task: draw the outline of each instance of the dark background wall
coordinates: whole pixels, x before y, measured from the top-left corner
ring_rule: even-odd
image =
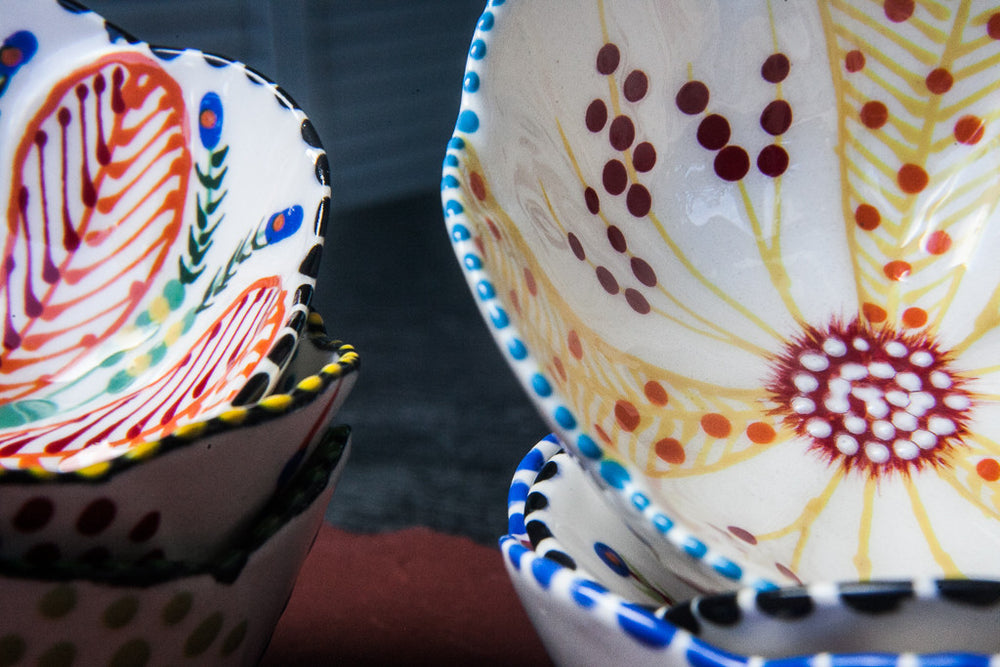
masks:
[[[280,83],[312,119],[330,155],[334,209],[315,300],[331,334],[355,345],[363,359],[359,381],[338,419],[354,427],[354,451],[327,515],[334,524],[353,530],[371,532],[418,524],[492,543],[505,531],[507,485],[520,457],[547,431],[500,355],[478,313],[449,245],[439,203],[440,166],[457,112],[466,53],[483,0],[86,0],[84,4],[135,36],[157,45],[200,48],[244,62]]]

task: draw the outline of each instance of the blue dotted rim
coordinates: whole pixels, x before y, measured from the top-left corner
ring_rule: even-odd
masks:
[[[683,659],[692,667],[734,667],[740,665],[759,667],[815,667],[818,663],[830,667],[989,667],[1000,661],[1000,654],[991,656],[977,653],[947,652],[928,654],[896,654],[884,652],[841,654],[827,654],[769,659],[758,656],[742,656],[714,646],[659,616],[663,611],[632,602],[610,591],[578,569],[573,570],[552,559],[541,556],[529,548],[524,526],[524,506],[529,488],[546,462],[563,449],[556,437],[550,435],[535,445],[521,461],[513,476],[508,497],[508,534],[498,540],[501,550],[513,571],[510,576],[527,580],[558,600],[567,615],[586,616],[596,629],[600,625],[642,647]],[[822,584],[802,589],[807,592],[825,590]],[[876,591],[871,597],[876,604],[883,597]],[[853,602],[858,605],[863,594]]]
[[[587,470],[615,492],[637,521],[652,527],[652,532],[673,549],[685,554],[721,577],[742,586],[764,590],[776,588],[778,584],[767,574],[742,566],[704,542],[664,512],[653,500],[640,477],[632,475],[622,463],[607,455],[592,437],[580,426],[580,422],[543,372],[502,303],[473,238],[472,226],[465,213],[466,200],[461,184],[461,172],[466,146],[487,130],[481,120],[482,96],[489,94],[487,68],[493,31],[505,11],[509,11],[506,0],[491,0],[477,23],[469,51],[463,83],[460,109],[453,134],[448,143],[442,169],[441,193],[444,218],[452,246],[479,308],[504,356],[542,416],[557,433],[570,452],[577,456]]]

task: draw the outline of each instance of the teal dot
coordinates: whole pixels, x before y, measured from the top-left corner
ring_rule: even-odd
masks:
[[[495,289],[490,282],[483,280],[478,283],[476,287],[477,292],[482,300],[486,300],[494,298],[496,295]]]
[[[639,510],[642,511],[649,507],[651,501],[648,497],[641,493],[636,492],[632,495],[631,500],[634,507]]]
[[[713,565],[713,567],[719,574],[732,580],[737,580],[741,578],[742,574],[742,570],[738,565],[727,559],[722,559]]]
[[[166,285],[164,289],[163,294],[171,310],[176,310],[183,302],[185,294],[185,289],[182,283],[178,280],[171,280]]]
[[[452,228],[452,232],[451,234],[453,242],[467,241],[471,238],[471,234],[468,229],[468,228],[463,225],[457,224]]]
[[[168,349],[166,344],[162,342],[150,351],[150,365],[154,365],[162,361],[166,354]]]
[[[486,56],[487,48],[485,42],[481,39],[475,39],[471,45],[469,53],[471,58],[475,60],[481,60]]]
[[[463,139],[459,137],[452,137],[448,143],[448,147],[452,149],[459,150],[463,150],[465,147],[465,143]]]
[[[136,325],[140,327],[144,327],[148,326],[153,323],[149,311],[143,311],[136,319]]]
[[[477,92],[480,86],[480,78],[476,72],[468,72],[464,78],[463,83],[463,88],[466,92],[473,93]]]
[[[187,332],[193,325],[195,321],[197,314],[197,309],[193,309],[184,316],[183,322],[183,332]]]
[[[491,321],[494,327],[498,329],[505,329],[510,323],[509,317],[504,309],[499,307],[495,307],[490,314]]]
[[[703,558],[707,551],[707,547],[705,544],[693,537],[689,537],[683,542],[682,546],[683,550],[690,555],[696,558]]]
[[[593,439],[586,435],[581,435],[577,441],[577,448],[584,456],[593,459],[599,459],[602,454],[601,450]]]
[[[447,166],[452,167],[459,167],[459,161],[457,157],[452,154],[447,154],[443,163]]]
[[[468,133],[473,133],[477,131],[479,127],[479,119],[476,113],[472,110],[466,109],[460,113],[457,123],[457,127],[460,131]]]
[[[528,349],[522,341],[518,339],[512,339],[507,346],[508,351],[512,358],[519,361],[525,359],[528,355]]]
[[[465,255],[463,259],[463,263],[467,270],[480,270],[483,266],[481,259],[475,255],[470,253]]]
[[[121,351],[113,354],[104,359],[101,363],[101,367],[108,367],[116,364],[125,356],[125,352]]]
[[[599,470],[600,475],[608,484],[617,489],[622,489],[626,482],[630,481],[630,476],[627,470],[616,462],[607,460],[601,463]]]
[[[444,206],[444,210],[447,218],[453,216],[463,213],[464,209],[460,202],[456,200],[448,200]]]
[[[125,389],[136,379],[127,372],[123,370],[115,374],[108,382],[107,391],[110,393],[117,393]]]
[[[560,406],[554,411],[554,417],[558,425],[565,429],[572,429],[576,427],[576,419],[566,407]]]
[[[536,394],[542,397],[549,397],[552,393],[552,387],[545,377],[539,374],[535,374],[531,379],[531,385]]]
[[[442,179],[441,188],[443,190],[457,188],[460,186],[460,182],[458,180],[455,176],[449,174]]]
[[[493,14],[489,12],[485,12],[480,18],[477,25],[479,30],[483,31],[487,31],[491,30],[494,26],[494,18]]]
[[[653,516],[652,522],[654,526],[660,533],[665,534],[673,528],[674,522],[667,516],[659,513]]]

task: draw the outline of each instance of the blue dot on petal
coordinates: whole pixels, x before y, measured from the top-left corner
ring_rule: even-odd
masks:
[[[448,147],[457,150],[461,150],[465,148],[465,143],[463,139],[459,137],[453,137],[449,140]]]
[[[452,229],[452,238],[454,242],[467,241],[471,236],[468,228],[461,224],[457,224]]]
[[[458,179],[450,174],[445,176],[442,180],[441,187],[442,190],[459,187],[460,183]]]
[[[648,611],[632,603],[622,604],[618,616],[618,624],[627,633],[643,644],[656,648],[668,647],[676,631],[671,625],[660,621]]]
[[[622,489],[626,482],[630,480],[630,476],[627,470],[621,465],[616,462],[609,460],[602,462],[599,469],[601,477],[614,488]]]
[[[505,329],[510,323],[509,317],[504,309],[495,306],[490,313],[490,319],[493,325],[497,329]]]
[[[593,439],[586,435],[581,435],[577,441],[577,449],[585,456],[592,459],[597,459],[601,457],[602,452]]]
[[[480,86],[480,78],[476,72],[470,72],[465,75],[463,82],[463,88],[466,92],[473,93],[477,92]]]
[[[585,609],[592,608],[596,603],[598,598],[607,593],[607,589],[596,582],[585,580],[576,580],[570,592],[573,599],[580,607]]]
[[[477,284],[476,288],[477,292],[482,300],[486,300],[494,298],[496,294],[493,285],[484,279]]]
[[[533,449],[522,459],[517,468],[517,470],[526,470],[536,472],[540,470],[545,463],[545,457],[541,451],[537,449]]]
[[[452,167],[459,167],[459,161],[457,157],[452,154],[447,154],[444,161],[445,166]]]
[[[557,423],[564,429],[572,429],[576,427],[576,419],[568,409],[563,406],[559,406],[554,413],[554,417]]]
[[[674,522],[668,517],[662,514],[657,514],[653,517],[652,521],[657,530],[664,534],[668,532],[673,528]]]
[[[684,542],[682,546],[683,550],[690,555],[696,558],[703,558],[707,551],[707,547],[705,544],[693,537],[688,537]]]
[[[523,513],[513,513],[508,520],[508,533],[520,535],[526,533],[526,527]]]
[[[444,210],[447,217],[463,213],[464,209],[461,203],[456,200],[448,200],[444,206]]]
[[[480,18],[477,25],[478,29],[482,31],[487,31],[491,30],[494,26],[494,16],[489,12],[485,12]]]
[[[492,0],[491,6],[500,6],[504,4],[506,0]]]
[[[527,348],[521,340],[517,339],[513,339],[508,344],[508,353],[516,360],[522,360],[526,358],[528,354]]]
[[[483,265],[481,259],[477,256],[473,254],[469,253],[464,256],[463,261],[465,267],[469,270],[476,270],[481,269]]]
[[[713,567],[717,572],[723,576],[733,580],[737,580],[741,578],[742,574],[742,569],[735,563],[726,559],[722,559],[713,565]]]
[[[633,506],[640,511],[644,511],[650,504],[650,499],[642,493],[637,492],[632,495],[631,500]]]
[[[487,50],[486,43],[481,39],[475,39],[471,45],[469,53],[472,59],[477,60],[483,59],[486,55]]]
[[[552,391],[551,386],[544,376],[536,373],[531,379],[531,385],[536,394],[542,397],[547,397],[551,395]]]
[[[477,131],[479,127],[479,119],[477,115],[474,111],[466,109],[461,112],[457,122],[457,126],[459,130],[468,133],[473,133]]]
[[[525,482],[521,481],[517,481],[512,484],[508,491],[508,504],[525,501],[530,490],[530,486]]]
[[[550,586],[553,576],[563,567],[551,559],[545,558],[535,558],[531,565],[532,572],[536,580],[546,589]]]

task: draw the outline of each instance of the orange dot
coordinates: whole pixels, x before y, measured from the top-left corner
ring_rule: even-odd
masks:
[[[752,422],[747,428],[746,432],[749,439],[756,444],[769,444],[775,440],[776,432],[774,428],[768,424],[763,422]]]
[[[526,286],[529,292],[532,296],[537,296],[537,284],[532,271],[526,267],[523,272]]]
[[[909,194],[915,194],[920,192],[927,186],[929,179],[927,172],[921,166],[909,163],[902,166],[898,172],[897,179],[900,189]]]
[[[283,214],[279,214],[272,220],[271,224],[273,231],[277,232],[282,230],[285,224],[285,219]]]
[[[960,143],[968,145],[973,145],[977,143],[982,139],[984,132],[984,123],[982,119],[973,115],[965,115],[957,120],[953,132],[956,140]]]
[[[902,321],[904,325],[909,328],[919,328],[924,326],[928,320],[928,314],[924,309],[917,307],[910,307],[905,310],[902,315]]]
[[[976,470],[979,476],[986,481],[993,482],[1000,479],[1000,462],[991,458],[987,458],[980,461],[976,466]]]
[[[883,267],[884,274],[891,280],[896,281],[901,281],[911,274],[912,268],[910,264],[901,260],[892,260]]]
[[[848,72],[853,73],[857,72],[863,69],[865,65],[865,58],[863,54],[860,50],[850,50],[845,56],[845,68]]]
[[[993,39],[1000,40],[1000,13],[993,13],[990,17],[987,23],[987,34]]]
[[[663,386],[658,381],[648,381],[644,387],[644,392],[646,397],[653,405],[664,406],[668,403],[669,398],[667,393]]]
[[[486,222],[489,229],[494,238],[498,241],[502,241],[502,237],[499,229],[492,219],[486,217]]]
[[[597,424],[593,424],[594,431],[603,442],[608,445],[612,444],[611,438],[601,426]]]
[[[553,357],[553,365],[556,372],[564,383],[567,379],[567,374],[564,367],[563,363],[559,357]]]
[[[943,68],[936,68],[929,73],[925,79],[925,83],[929,91],[934,94],[943,94],[949,91],[954,82],[952,74],[947,70]]]
[[[862,123],[867,127],[871,129],[878,129],[885,125],[888,119],[888,109],[884,103],[877,101],[869,101],[863,105],[860,111],[860,118]]]
[[[481,175],[477,172],[472,172],[469,177],[470,188],[478,200],[484,201],[487,195],[485,182]]]
[[[570,353],[578,360],[582,358],[583,354],[582,344],[576,330],[571,330],[567,335],[567,343]]]
[[[731,422],[723,415],[716,413],[709,413],[702,416],[700,422],[702,429],[710,436],[716,438],[723,438],[729,436],[732,430]]]
[[[518,294],[515,290],[510,290],[508,295],[511,302],[515,310],[519,316],[523,315],[521,307],[520,300]]]
[[[949,234],[942,230],[937,230],[928,235],[925,248],[930,254],[939,255],[946,253],[952,247],[952,240]]]
[[[212,128],[215,126],[217,118],[215,112],[210,109],[204,109],[199,116],[199,122],[202,128]]]
[[[616,421],[623,430],[630,432],[634,431],[639,425],[641,418],[639,411],[632,403],[624,400],[617,400],[614,409]]]
[[[883,322],[887,319],[888,315],[885,309],[875,304],[869,302],[862,305],[862,313],[869,322],[875,323],[879,323]]]
[[[21,63],[23,59],[23,51],[19,48],[10,46],[0,49],[0,63],[8,67],[13,67]]]
[[[657,456],[662,460],[668,463],[675,464],[680,464],[684,462],[686,458],[686,454],[682,445],[678,440],[671,438],[665,438],[656,442],[654,446],[654,450]]]
[[[879,226],[881,219],[879,211],[875,207],[868,204],[860,204],[855,211],[855,220],[857,225],[862,229],[868,231],[874,230]]]

